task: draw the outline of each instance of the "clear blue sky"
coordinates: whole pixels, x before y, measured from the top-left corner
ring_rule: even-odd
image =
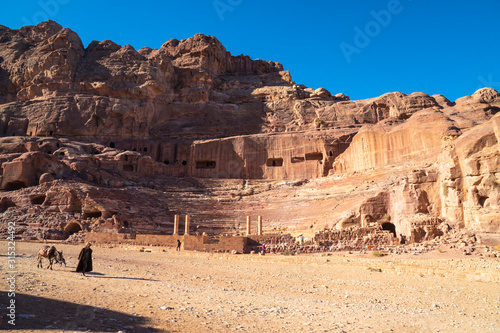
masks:
[[[255,0],[143,1],[47,0],[25,1],[4,1],[0,15],[0,24],[15,29],[29,23],[34,24],[47,19],[51,19],[78,33],[85,46],[93,40],[109,39],[121,45],[130,44],[138,49],[144,46],[158,48],[170,38],[185,39],[199,32],[217,37],[233,55],[245,54],[257,58],[279,62],[290,72],[295,82],[314,88],[323,87],[334,93],[342,92],[354,99],[376,97],[386,92],[399,91],[406,93],[420,91],[430,94],[443,94],[451,100],[471,94],[480,87],[489,86],[500,91],[500,0],[452,1],[408,0],[334,1]]]

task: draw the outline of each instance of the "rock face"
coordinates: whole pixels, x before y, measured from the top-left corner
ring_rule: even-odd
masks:
[[[323,88],[314,89],[296,84],[279,63],[231,55],[215,37],[199,34],[182,41],[171,39],[157,49],[143,48],[137,51],[129,45],[121,46],[109,40],[92,42],[86,48],[76,33],[51,21],[14,30],[0,25],[0,103],[1,221],[16,220],[20,226],[17,233],[36,238],[44,230],[54,238],[65,238],[80,231],[172,233],[174,214],[191,214],[191,232],[226,233],[244,233],[246,215],[265,217],[265,229],[307,234],[330,228],[337,235],[365,235],[369,229],[388,232],[376,239],[423,241],[443,234],[444,226],[471,229],[479,239],[492,243],[500,241],[500,185],[499,171],[500,93],[486,87],[453,103],[441,95],[390,93],[371,99],[352,101],[342,93],[333,94]],[[343,233],[338,231],[361,227],[361,232]]]

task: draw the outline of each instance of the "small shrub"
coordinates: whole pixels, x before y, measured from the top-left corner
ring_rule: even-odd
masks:
[[[368,267],[368,270],[374,272],[382,272],[382,269],[378,268],[376,268]]]
[[[485,182],[485,186],[489,187],[496,188],[500,187],[500,183],[499,185],[496,178],[494,175],[490,175],[486,180]]]
[[[445,196],[449,195],[448,194],[448,187],[444,182],[442,185],[442,194]]]
[[[54,129],[54,125],[50,123],[46,123],[42,125],[41,128],[42,131],[47,131],[52,130]]]
[[[372,255],[376,257],[382,257],[385,255],[380,251],[376,250],[372,252]]]
[[[292,256],[296,254],[295,251],[289,249],[285,249],[283,253],[281,254],[284,255],[290,255]]]

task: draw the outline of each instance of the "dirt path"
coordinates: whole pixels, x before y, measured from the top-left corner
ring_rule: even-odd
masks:
[[[177,252],[170,248],[151,247],[152,252],[140,252],[140,247],[114,247],[94,246],[94,272],[84,277],[74,272],[81,245],[56,244],[57,248],[63,250],[68,266],[54,265],[54,270],[37,269],[35,255],[42,244],[36,243],[16,242],[17,263],[16,290],[16,326],[9,325],[5,316],[9,300],[6,283],[1,284],[2,295],[0,315],[4,316],[1,328],[23,332],[59,332],[63,331],[118,332],[386,332],[500,332],[500,260],[475,258],[449,254],[429,254],[425,256],[390,257],[376,258],[372,256],[342,253],[330,255],[287,256],[277,255],[241,255]],[[7,241],[0,243],[3,281],[8,278],[6,253]]]

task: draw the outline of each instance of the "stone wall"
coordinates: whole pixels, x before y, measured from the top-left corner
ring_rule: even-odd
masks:
[[[235,251],[238,253],[243,253],[248,252],[246,247],[247,243],[247,237],[231,236],[218,236],[215,242],[210,242],[208,236],[204,235],[198,236],[189,235],[184,237],[184,249],[189,250],[199,251],[214,252],[228,252]]]
[[[86,234],[85,239],[86,242],[100,243],[105,244],[130,243],[134,243],[135,239],[133,235],[128,234],[108,233],[103,233],[91,232]]]
[[[156,246],[177,247],[177,240],[180,240],[182,244],[182,249],[193,251],[220,252],[228,252],[235,251],[238,253],[243,253],[248,252],[247,245],[247,238],[235,236],[218,236],[215,241],[206,235],[182,235],[184,236],[174,235],[129,234],[111,233],[103,233],[91,232],[86,234],[84,241],[105,244],[130,244],[152,246]]]

